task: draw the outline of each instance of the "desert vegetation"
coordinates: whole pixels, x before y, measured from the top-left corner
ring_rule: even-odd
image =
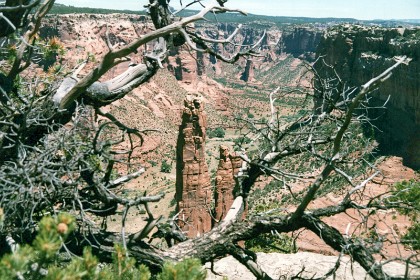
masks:
[[[150,134],[159,132],[151,128],[131,127],[129,120],[118,119],[124,110],[106,111],[105,106],[119,102],[132,90],[143,85],[160,71],[170,49],[182,46],[232,64],[243,58],[258,56],[257,48],[265,34],[253,45],[241,45],[228,55],[219,51],[225,45],[232,45],[241,25],[221,39],[208,38],[193,25],[211,13],[225,21],[247,15],[242,10],[224,7],[225,0],[203,7],[198,13],[185,12],[183,17],[173,16],[167,1],[151,0],[147,8],[154,27],[126,44],[114,44],[107,30],[103,39],[109,49],[100,58],[89,55],[77,65],[62,65],[60,58],[65,50],[59,39],[41,40],[38,34],[42,20],[52,9],[54,1],[7,0],[0,8],[0,231],[1,246],[0,277],[15,279],[150,279],[203,279],[205,274],[200,265],[230,254],[260,279],[272,279],[257,263],[256,251],[294,252],[297,248],[293,234],[304,229],[310,231],[340,256],[347,255],[360,264],[373,279],[406,279],[419,270],[419,184],[416,180],[401,182],[381,192],[373,191],[372,183],[384,179],[378,167],[382,160],[376,157],[374,140],[362,133],[371,123],[366,111],[370,109],[370,96],[395,72],[410,63],[410,58],[403,56],[394,57],[388,68],[357,86],[352,86],[331,70],[328,77],[320,75],[318,65],[333,69],[321,56],[314,63],[290,70],[281,62],[273,68],[274,73],[284,76],[288,84],[283,87],[276,85],[276,78],[261,71],[256,74],[267,77],[264,83],[274,87],[268,92],[258,92],[258,87],[246,92],[241,105],[246,110],[235,118],[245,134],[233,140],[243,164],[236,177],[235,200],[225,219],[208,232],[191,240],[177,226],[178,213],[165,217],[153,213],[165,195],[165,190],[153,196],[144,192],[127,195],[126,184],[145,175],[146,169],[138,160]],[[411,227],[403,232],[395,230],[383,231],[393,227],[382,213],[408,216],[411,220]],[[145,216],[145,225],[127,234],[127,216],[133,209]],[[106,74],[129,60],[129,55],[144,50],[141,62],[131,64],[119,75],[109,78]],[[152,167],[156,166],[164,173],[171,173],[171,155],[158,155],[159,161],[145,159]],[[348,225],[345,232],[339,231],[329,218],[350,215],[356,220]],[[389,262],[397,262],[404,267],[402,275],[391,275],[383,268]],[[291,87],[290,83],[295,76],[308,74],[311,79],[310,85]],[[121,217],[119,231],[108,231],[108,218],[118,213]],[[253,107],[255,100],[265,104],[268,113],[262,118],[257,116]],[[225,128],[216,127],[207,132],[216,138],[225,138]],[[333,203],[325,204],[321,200],[331,194],[338,198]],[[324,277],[334,275],[340,261]],[[165,245],[156,246],[152,239],[160,239]],[[244,211],[248,211],[247,219],[242,219]],[[89,62],[93,68],[83,70]],[[174,146],[166,149],[173,152]]]

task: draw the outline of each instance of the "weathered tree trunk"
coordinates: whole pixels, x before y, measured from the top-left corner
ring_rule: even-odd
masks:
[[[310,216],[304,215],[303,218],[306,222],[305,227],[313,232],[323,240],[327,244],[331,247],[338,252],[342,252],[347,253],[352,256],[353,259],[361,265],[372,278],[377,279],[400,279],[398,278],[391,278],[383,271],[381,266],[378,266],[370,251],[362,244],[358,244],[351,240],[347,240],[340,234],[338,230],[319,220],[321,219]]]

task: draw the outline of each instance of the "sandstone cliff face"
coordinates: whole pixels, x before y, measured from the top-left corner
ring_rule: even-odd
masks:
[[[208,122],[211,127],[226,121],[222,114],[231,115],[229,99],[224,88],[205,75],[197,82],[199,76],[205,74],[204,63],[208,63],[208,59],[201,53],[189,53],[186,48],[171,51],[168,60],[168,69],[172,65],[172,74],[167,69],[160,70],[150,81],[135,89],[122,99],[105,108],[122,122],[140,130],[147,129],[158,129],[166,133],[150,133],[146,135],[144,145],[135,150],[136,159],[147,168],[145,176],[130,182],[128,188],[136,191],[145,190],[153,194],[164,187],[175,193],[175,185],[178,185],[178,206],[182,211],[180,217],[189,222],[183,228],[191,238],[211,229],[212,223],[210,212],[214,212],[214,186],[210,186],[210,180],[204,156],[204,149],[205,131]],[[58,37],[67,50],[63,60],[71,69],[90,54],[93,58],[81,72],[80,77],[93,68],[108,50],[105,41],[105,35],[107,27],[112,45],[123,45],[133,41],[136,37],[153,29],[151,22],[142,16],[120,14],[108,15],[71,14],[69,15],[56,15],[47,18],[41,29],[41,37],[46,38]],[[153,167],[153,163],[157,163],[166,158],[171,163],[177,141],[182,144],[181,157],[186,163],[177,163],[187,168],[177,170],[178,183],[172,183],[176,175],[159,173],[159,167]],[[205,97],[207,114],[194,107],[194,98],[189,97],[185,112],[196,112],[189,116],[191,120],[184,123],[180,132],[188,135],[179,136],[179,112],[184,110],[183,102],[188,92],[193,93],[202,92]],[[175,209],[169,207],[172,195],[168,194],[157,209],[166,216]],[[111,78],[128,68],[128,62],[118,65],[106,74],[105,79]],[[130,55],[131,63],[142,62],[142,52],[150,49],[153,44],[139,48],[138,53]],[[170,187],[164,185],[168,183],[157,183],[161,177],[163,182],[171,181]],[[177,82],[173,75],[175,74],[182,83]],[[143,223],[140,216],[135,222]],[[229,209],[230,205],[223,207]],[[179,159],[180,150],[177,153]]]
[[[299,27],[295,28],[293,32],[287,32],[283,34],[282,38],[279,42],[280,46],[280,51],[283,52],[292,54],[294,57],[298,57],[306,60],[311,61],[315,58],[315,52],[321,40],[323,34],[321,30],[317,29],[313,29],[307,28]]]
[[[211,229],[212,223],[211,215],[212,193],[208,168],[205,158],[204,144],[206,137],[206,116],[203,110],[203,105],[200,97],[188,95],[184,103],[184,109],[182,113],[182,122],[179,128],[179,133],[177,145],[177,168],[176,191],[177,210],[180,219],[179,226],[189,237],[193,238],[201,235]]]
[[[381,150],[386,153],[402,156],[405,163],[415,168],[420,167],[420,50],[420,29],[406,29],[402,28],[387,29],[376,27],[368,27],[346,25],[336,27],[325,34],[317,50],[317,55],[324,55],[327,63],[334,66],[336,70],[343,80],[348,81],[350,86],[357,86],[365,83],[375,75],[379,74],[394,63],[393,56],[406,55],[412,59],[409,65],[403,65],[398,68],[390,79],[386,81],[374,95],[373,105],[381,105],[391,96],[386,110],[370,110],[369,115],[373,118],[381,117],[375,123],[383,133],[375,131],[375,137],[379,142]],[[324,69],[319,69],[324,72],[329,72]]]
[[[183,46],[170,51],[167,61],[167,67],[169,71],[173,73],[177,80],[181,81],[187,84],[191,84],[192,83],[205,74],[205,67],[204,56],[202,52],[190,51],[187,47]]]

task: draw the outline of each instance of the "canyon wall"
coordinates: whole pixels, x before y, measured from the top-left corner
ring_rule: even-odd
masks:
[[[181,47],[170,49],[169,55],[167,59],[167,67],[170,72],[173,73],[176,79],[184,83],[189,84],[193,83],[198,78],[205,75],[205,68],[204,53],[190,50],[185,46]]]
[[[255,57],[249,56],[245,59],[240,60],[235,64],[243,69],[236,79],[249,83],[256,82],[254,70],[270,67],[279,62],[280,57],[289,54],[302,60],[313,61],[315,57],[315,51],[322,37],[323,29],[317,27],[299,26],[294,28],[289,26],[283,28],[279,27],[274,24],[265,26],[266,30],[256,24],[249,24],[243,26],[234,38],[235,45],[231,44],[224,45],[217,43],[212,44],[213,49],[225,57],[229,57],[233,54],[241,50],[245,49],[245,46],[251,46],[260,41],[260,43],[256,49],[261,56]],[[198,77],[206,74],[206,68],[211,67],[217,75],[223,75],[220,71],[221,66],[221,62],[213,56],[189,50],[187,47],[181,47],[175,50],[171,50],[168,60],[168,69],[175,75],[177,79],[185,83],[193,83]],[[204,36],[214,40],[224,40],[236,30],[238,24],[228,23],[211,24],[205,23],[196,24],[197,29]],[[263,33],[265,36],[261,39]]]
[[[368,114],[379,129],[374,129],[373,135],[379,143],[379,148],[383,153],[396,155],[404,158],[404,163],[415,168],[420,168],[420,33],[420,29],[398,28],[388,29],[377,27],[370,27],[354,25],[340,25],[326,32],[321,41],[317,50],[317,56],[322,55],[327,63],[333,66],[342,79],[348,82],[348,86],[360,86],[395,63],[394,56],[406,55],[413,60],[407,65],[400,65],[391,78],[381,85],[378,91],[373,94],[372,106],[382,106],[389,96],[390,98],[386,109],[371,109]],[[328,70],[317,64],[319,73],[328,74]],[[368,132],[372,134],[371,129],[367,127]]]
[[[178,80],[188,84],[192,83],[198,78],[206,74],[206,68],[209,67],[219,76],[220,62],[216,57],[198,52],[190,50],[185,45],[176,49],[170,51],[170,55],[168,59],[168,69],[175,75]],[[223,45],[219,43],[213,43],[212,48],[221,55],[227,58],[233,54],[241,50],[240,45],[253,45],[262,37],[263,30],[255,28],[243,26],[233,40],[236,45],[230,44]],[[196,25],[197,30],[205,37],[215,40],[225,40],[228,36],[234,32],[237,27],[237,24],[226,24],[222,23],[216,24],[211,24],[201,23]],[[277,47],[274,40],[278,39],[281,33],[279,29],[274,29],[267,32],[261,43],[261,48],[264,53],[275,57]],[[238,61],[237,64],[241,66],[244,70],[240,77],[237,78],[246,82],[253,81],[254,58],[250,57],[247,59]]]
[[[279,42],[279,47],[280,51],[285,53],[289,53],[296,57],[309,61],[313,61],[315,58],[315,53],[318,46],[321,40],[323,33],[322,29],[300,27],[296,27],[292,32],[285,32]]]
[[[40,37],[45,38],[58,37],[65,45],[67,54],[64,60],[80,61],[85,60],[88,54],[94,60],[98,60],[109,50],[105,42],[107,29],[111,44],[115,46],[127,44],[139,36],[154,29],[151,21],[145,16],[121,14],[100,15],[90,14],[70,14],[66,15],[51,15],[45,19],[40,30]],[[247,59],[240,59],[236,64],[242,71],[233,78],[238,81],[242,80],[248,83],[258,82],[255,76],[255,70],[269,69],[284,59],[284,54],[292,54],[296,57],[310,59],[321,33],[321,28],[298,26],[294,27],[290,25],[281,27],[269,22],[261,26],[258,22],[250,22],[244,24],[235,37],[234,44],[221,45],[215,42],[212,47],[223,56],[228,57],[242,49],[241,45],[252,45],[258,42],[265,31],[265,35],[262,39],[257,49],[261,53],[261,57],[247,57]],[[169,55],[166,61],[167,69],[181,82],[194,85],[196,81],[207,75],[206,70],[210,68],[215,75],[225,75],[221,71],[221,62],[213,56],[190,50],[186,45],[176,49],[169,50]],[[215,23],[195,23],[195,27],[201,35],[212,39],[223,40],[235,31],[238,25],[234,23]],[[142,54],[153,48],[153,42],[146,46],[142,46],[136,54],[130,54],[131,63],[138,63],[142,61]],[[130,62],[120,64],[109,72],[104,78],[108,78],[125,69]],[[88,64],[81,74],[92,67]]]
[[[122,14],[66,14],[64,15],[48,15],[43,21],[39,32],[41,38],[45,38],[58,37],[61,41],[65,42],[66,50],[72,54],[77,54],[83,52],[84,56],[87,53],[100,57],[104,55],[108,50],[106,43],[106,33],[108,28],[110,42],[113,46],[118,45],[124,45],[129,43],[142,34],[153,30],[153,24],[145,16]]]

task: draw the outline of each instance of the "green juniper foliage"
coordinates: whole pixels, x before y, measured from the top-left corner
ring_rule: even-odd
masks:
[[[195,259],[186,259],[182,262],[176,263],[177,264],[171,263],[165,263],[162,273],[156,278],[159,280],[198,280],[205,279],[206,275],[206,271],[201,268],[201,264],[199,260]]]
[[[208,138],[224,138],[225,136],[225,131],[222,127],[218,127],[214,129],[208,128],[206,133],[207,133]]]
[[[164,161],[163,159],[161,163],[161,167],[160,171],[164,173],[170,173],[172,169],[172,165],[169,163],[168,163],[166,159]]]
[[[285,234],[274,233],[270,233],[262,234],[255,238],[245,242],[246,248],[254,252],[259,252],[270,253],[274,252],[287,253],[295,253],[297,250],[296,245],[293,238]]]
[[[397,183],[393,186],[392,196],[390,198],[388,203],[392,206],[398,205],[397,210],[402,214],[409,216],[413,224],[408,230],[408,231],[402,238],[403,243],[415,250],[420,250],[420,224],[418,218],[420,215],[420,182],[415,180],[411,180],[407,181],[404,181]]]
[[[71,280],[93,279],[110,280],[114,279],[125,280],[149,280],[152,276],[148,268],[144,265],[137,265],[135,259],[128,257],[124,248],[120,245],[116,245],[113,255],[113,263],[108,265],[99,265],[99,261],[92,253],[90,247],[85,247],[83,253],[83,257],[75,257],[68,263],[64,265],[58,261],[57,255],[68,235],[72,232],[75,227],[75,221],[74,217],[66,213],[61,213],[56,217],[47,216],[43,218],[39,224],[39,232],[32,245],[26,245],[21,247],[13,253],[5,255],[0,261],[0,280],[20,279]],[[176,264],[170,263],[165,263],[161,274],[157,275],[157,279],[164,280],[178,280],[191,279],[196,280],[205,279],[206,273],[203,269],[199,260],[195,259],[187,259]],[[3,212],[0,208],[0,228],[3,218]]]

